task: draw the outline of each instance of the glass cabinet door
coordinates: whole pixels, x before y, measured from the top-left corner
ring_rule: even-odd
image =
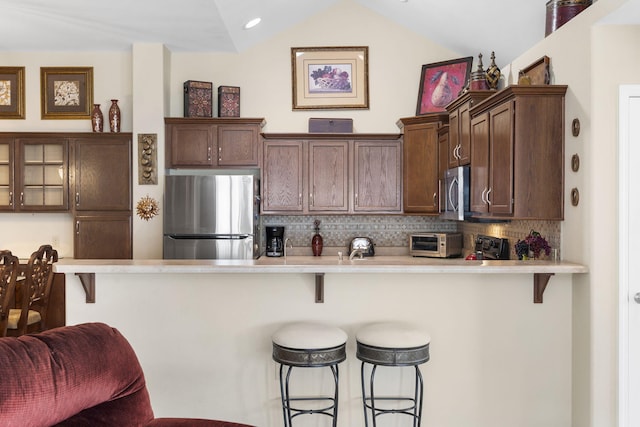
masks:
[[[13,210],[14,197],[13,178],[13,169],[14,165],[13,158],[13,138],[0,138],[0,211],[9,210]]]
[[[68,144],[66,139],[29,139],[27,140],[19,140],[20,158],[20,182],[20,210],[46,210],[63,211],[68,209],[68,180],[67,176],[68,166]]]

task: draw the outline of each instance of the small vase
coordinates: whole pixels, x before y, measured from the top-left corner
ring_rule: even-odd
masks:
[[[315,234],[312,239],[311,245],[312,247],[312,251],[314,256],[321,256],[323,247],[323,239],[321,235],[319,234]]]
[[[102,113],[100,109],[100,104],[95,104],[91,114],[91,124],[93,132],[103,132],[104,119]]]
[[[121,113],[117,103],[119,100],[113,99],[110,101],[112,102],[111,106],[109,110],[109,116],[110,132],[120,132],[121,126]]]

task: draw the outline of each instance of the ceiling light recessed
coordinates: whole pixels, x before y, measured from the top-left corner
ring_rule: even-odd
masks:
[[[254,27],[260,23],[261,22],[261,18],[257,17],[257,18],[252,19],[249,21],[244,25],[244,29],[250,29]]]

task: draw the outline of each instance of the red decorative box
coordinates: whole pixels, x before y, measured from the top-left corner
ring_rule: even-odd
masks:
[[[218,86],[218,117],[240,117],[240,88],[231,86]]]
[[[191,80],[184,82],[184,117],[212,117],[213,90],[213,84],[210,82],[194,81]]]

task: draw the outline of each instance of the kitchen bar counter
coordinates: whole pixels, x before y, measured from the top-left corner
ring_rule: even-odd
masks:
[[[543,260],[530,260],[526,261],[512,260],[503,261],[485,260],[444,259],[403,256],[377,256],[350,260],[345,255],[341,261],[337,256],[289,256],[287,257],[262,257],[256,260],[89,260],[64,259],[55,264],[56,271],[62,273],[74,273],[80,277],[86,293],[86,303],[95,302],[95,274],[168,273],[186,274],[221,273],[308,273],[316,275],[316,302],[324,302],[324,275],[328,273],[388,273],[431,274],[435,273],[466,274],[534,274],[534,302],[541,303],[543,294],[550,277],[555,274],[571,274],[588,272],[587,266],[569,262],[558,262]]]

